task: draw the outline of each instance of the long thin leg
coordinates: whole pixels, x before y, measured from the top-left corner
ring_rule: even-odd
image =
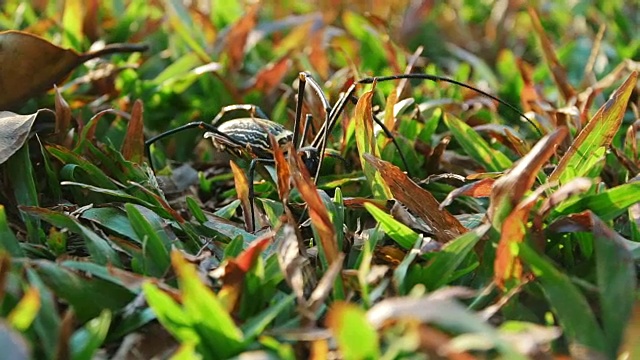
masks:
[[[295,117],[293,135],[293,142],[294,146],[298,146],[299,133],[300,123],[302,116],[302,111],[304,99],[304,92],[306,84],[306,76],[302,75],[305,73],[299,73],[299,83],[298,87],[297,100],[295,112]],[[303,134],[302,138],[301,145],[304,140],[305,136]],[[300,145],[298,148],[302,146]]]
[[[333,110],[326,96],[322,90],[320,86],[311,76],[311,75],[305,72],[300,73],[300,77],[305,79],[309,84],[311,88],[315,91],[318,97],[321,101],[324,109],[325,115],[325,119],[323,127],[326,129],[327,124],[330,122],[331,114]],[[320,170],[323,160],[323,155],[327,140],[327,136],[323,136],[323,140],[320,148],[316,147],[318,150],[319,158],[319,162],[318,167],[314,176],[314,182],[317,183]]]
[[[312,127],[312,115],[310,114],[306,114],[305,121],[305,125],[302,136],[299,143],[297,148],[299,149],[304,146],[303,145],[310,127],[311,125]]]
[[[145,153],[149,161],[151,169],[155,171],[153,166],[153,162],[151,156],[150,148],[152,144],[164,138],[182,131],[187,129],[198,128],[207,130],[214,133],[219,136],[224,138],[231,143],[243,148],[243,145],[226,134],[221,132],[214,126],[208,123],[199,121],[197,122],[191,122],[173,129],[167,131],[151,138],[145,141]]]
[[[520,116],[536,129],[536,130],[541,137],[542,133],[535,123],[514,106],[503,100],[482,90],[462,82],[449,78],[428,74],[413,73],[409,74],[404,74],[388,76],[366,78],[357,82],[360,84],[370,84],[376,81],[378,82],[401,79],[415,79],[430,80],[436,82],[442,81],[457,85],[461,87],[469,89],[493,100],[509,108]]]
[[[374,114],[371,115],[373,119],[381,128],[385,134],[387,138],[391,140],[396,148],[400,156],[402,162],[409,177],[412,177],[408,164],[404,155],[395,137],[392,133],[380,119]]]
[[[251,228],[247,230],[254,233],[255,229],[255,213],[254,204],[255,200],[254,183],[255,172],[257,163],[260,159],[255,158],[251,160],[249,168],[249,195],[248,193],[250,210],[251,224]]]
[[[272,159],[253,158],[250,163],[249,168],[249,174],[248,178],[249,186],[249,192],[248,194],[250,206],[251,224],[251,229],[247,230],[250,232],[254,232],[256,228],[255,219],[255,197],[254,184],[256,167],[259,162],[265,164],[273,164],[276,162]]]
[[[224,106],[211,122],[211,124],[215,126],[226,114],[233,111],[237,111],[242,110],[247,112],[252,115],[257,114],[260,118],[264,119],[268,119],[268,117],[261,108],[255,105],[251,104],[235,104],[233,105]]]

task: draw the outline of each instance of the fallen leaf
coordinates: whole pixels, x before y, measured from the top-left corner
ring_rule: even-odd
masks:
[[[439,209],[439,204],[432,194],[420,187],[410,179],[397,167],[390,163],[375,157],[370,154],[364,154],[365,161],[370,164],[378,170],[392,193],[394,198],[404,205],[416,215],[425,221],[426,225],[433,231],[435,239],[441,243],[445,243],[466,232],[466,228],[453,216],[448,211]]]
[[[54,113],[47,109],[39,109],[35,114],[21,115],[6,111],[0,112],[0,164],[5,162],[16,152],[21,148],[28,138],[35,121],[40,114],[47,113],[52,116]]]
[[[52,88],[55,84],[59,84],[79,65],[91,59],[113,53],[137,52],[146,50],[146,45],[118,44],[109,45],[97,51],[80,54],[70,49],[63,49],[40,37],[28,33],[17,31],[0,32],[0,63],[2,67],[0,71],[0,91],[3,95],[0,99],[0,109],[9,109],[18,107],[25,101],[32,97]]]

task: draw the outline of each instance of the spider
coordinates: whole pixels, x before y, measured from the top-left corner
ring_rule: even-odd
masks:
[[[340,97],[332,107],[318,83],[306,72],[300,72],[293,132],[282,125],[269,119],[267,115],[257,106],[248,104],[225,105],[210,123],[201,121],[191,122],[160,134],[145,141],[145,152],[153,171],[153,166],[150,153],[150,146],[159,140],[187,129],[198,128],[206,130],[204,137],[211,139],[214,147],[237,156],[249,156],[251,160],[249,168],[249,198],[252,223],[250,231],[255,230],[253,180],[257,163],[274,164],[273,153],[269,137],[273,136],[280,146],[284,148],[291,144],[300,153],[305,166],[316,182],[322,165],[328,137],[349,101],[357,100],[354,95],[357,85],[401,79],[417,79],[446,82],[469,89],[500,103],[511,109],[533,125],[525,115],[512,105],[490,94],[465,83],[448,78],[434,75],[414,73],[380,77],[370,77],[354,82]],[[308,83],[321,101],[325,117],[322,127],[308,146],[303,146],[311,115],[306,116],[307,122],[302,137],[300,133],[304,91]],[[391,138],[399,152],[406,170],[408,167],[406,161],[393,135],[377,117],[373,116],[374,121],[380,125],[387,137]],[[217,125],[228,112],[239,110],[247,111],[252,116],[233,119]]]

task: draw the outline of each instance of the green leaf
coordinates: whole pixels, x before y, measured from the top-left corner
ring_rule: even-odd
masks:
[[[631,318],[635,299],[634,292],[629,289],[636,289],[637,282],[636,271],[632,255],[622,243],[618,242],[616,234],[603,223],[595,218],[593,229],[596,260],[596,272],[604,333],[609,357],[614,358],[618,355],[625,333],[626,325]]]
[[[557,216],[567,215],[575,213],[579,213],[585,210],[590,210],[604,221],[609,221],[624,213],[631,206],[640,202],[640,182],[633,182],[608,189],[598,194],[588,195],[581,198],[567,206],[560,206],[553,212]]]
[[[217,358],[225,358],[237,354],[243,347],[244,340],[242,332],[236,325],[232,317],[228,314],[220,301],[214,293],[203,284],[198,275],[194,266],[186,261],[178,251],[172,251],[172,262],[178,277],[179,286],[182,292],[184,314],[202,339],[207,339],[201,345],[202,355]]]
[[[604,334],[597,321],[593,312],[584,296],[565,274],[553,266],[550,262],[539,255],[525,243],[517,244],[520,258],[534,273],[537,281],[548,300],[551,307],[563,329],[565,335],[570,343],[581,346],[585,346],[603,355],[607,353]]]
[[[327,324],[336,339],[341,355],[345,360],[368,359],[376,359],[380,358],[380,351],[377,332],[368,321],[365,311],[353,304],[338,302],[333,304],[327,315]]]
[[[564,155],[551,175],[549,181],[559,180],[562,185],[575,178],[586,175],[604,153],[603,149],[607,148],[620,127],[631,94],[636,86],[637,72],[633,71],[625,82],[612,94],[610,99],[604,104],[580,132],[569,149]]]
[[[91,221],[110,230],[119,235],[129,238],[139,244],[143,243],[142,242],[131,225],[131,224],[125,212],[117,208],[111,207],[101,207],[99,208],[92,208],[85,211],[81,214],[81,218]]]
[[[488,172],[498,172],[506,170],[512,166],[511,160],[502,153],[491,148],[487,142],[472,128],[462,121],[449,114],[444,114],[444,122],[452,133],[465,152],[479,163],[485,167]]]
[[[365,203],[364,206],[380,225],[383,231],[404,249],[411,249],[419,239],[419,235],[408,227],[394,219],[393,217],[370,203]]]
[[[9,158],[6,163],[6,172],[16,200],[19,205],[32,206],[38,206],[38,192],[35,185],[34,178],[33,167],[30,159],[28,142]],[[28,238],[31,243],[40,244],[44,238],[44,234],[40,228],[40,222],[36,217],[21,211],[21,216],[26,226]]]
[[[434,290],[448,284],[452,279],[454,273],[472,251],[474,247],[478,242],[490,228],[490,224],[484,224],[462,235],[448,243],[438,252],[434,253],[430,261],[424,270],[424,277],[422,280],[429,290]]]
[[[242,326],[242,330],[247,340],[252,340],[262,334],[267,327],[281,312],[294,304],[295,295],[292,294],[280,299],[258,315],[246,321]]]
[[[82,328],[76,331],[72,336],[70,340],[71,355],[71,359],[76,360],[89,360],[93,359],[97,351],[103,344],[108,332],[111,322],[112,316],[110,310],[103,310],[99,317],[91,320]]]
[[[109,263],[118,267],[121,267],[120,259],[114,249],[109,245],[108,241],[104,239],[80,223],[76,218],[54,211],[47,209],[35,207],[21,207],[22,210],[47,222],[59,228],[67,228],[73,232],[81,235],[84,240],[88,251],[94,261],[99,264],[104,265]]]
[[[143,293],[148,304],[155,314],[158,320],[163,326],[166,329],[182,343],[199,343],[200,339],[185,312],[170,296],[166,294],[155,285],[150,282],[142,284]]]
[[[0,204],[0,250],[3,250],[7,252],[13,257],[24,257],[25,255],[22,249],[18,240],[13,233],[9,227],[4,206]]]
[[[135,294],[123,287],[111,282],[99,278],[82,276],[58,264],[44,260],[34,261],[33,266],[37,274],[48,287],[59,297],[67,301],[73,308],[79,321],[83,322],[97,316],[105,309],[116,311],[120,310],[135,297]]]
[[[169,252],[171,248],[171,241],[168,237],[163,227],[158,224],[153,224],[144,216],[141,213],[135,205],[131,204],[125,204],[125,208],[132,227],[140,239],[142,239],[143,249],[145,274],[157,277],[162,277],[170,265],[170,259]]]

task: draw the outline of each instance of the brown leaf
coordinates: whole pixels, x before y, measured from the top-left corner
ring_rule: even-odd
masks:
[[[220,296],[225,298],[227,307],[230,311],[238,305],[237,300],[240,298],[245,281],[246,275],[255,264],[260,255],[272,241],[275,234],[271,232],[254,241],[234,259],[229,259],[224,265],[224,273],[221,279],[224,284],[220,291]]]
[[[311,64],[316,71],[319,75],[321,79],[327,79],[329,76],[330,67],[330,63],[326,51],[324,41],[325,30],[321,29],[312,33],[310,41],[310,47],[309,60]]]
[[[36,113],[27,115],[21,115],[6,111],[0,112],[0,164],[4,163],[7,160],[17,151],[21,148],[28,138],[32,127],[40,114],[48,113],[49,115],[54,113],[52,111],[45,109],[40,109]]]
[[[524,241],[527,230],[528,217],[532,207],[537,202],[533,201],[525,201],[506,217],[503,223],[500,239],[496,252],[496,258],[494,264],[494,280],[498,287],[504,289],[507,281],[514,279],[518,283],[522,281],[523,271],[523,267],[521,261],[513,252],[512,244],[519,243]]]
[[[399,168],[392,164],[383,160],[377,158],[369,154],[365,154],[364,159],[378,170],[389,188],[395,199],[403,204],[416,215],[422,219],[433,230],[435,239],[441,243],[445,243],[466,232],[466,228],[454,217],[448,211],[439,209],[439,204],[432,194],[423,189],[411,180]]]
[[[290,190],[291,175],[288,162],[286,160],[283,149],[279,145],[275,138],[272,134],[269,134],[270,141],[272,146],[275,164],[277,177],[277,183],[279,198],[285,203],[288,198]]]
[[[540,41],[545,59],[551,71],[555,81],[562,93],[565,100],[569,101],[571,99],[575,97],[576,93],[572,86],[569,84],[566,71],[562,65],[560,64],[550,39],[547,36],[536,11],[533,7],[529,7],[528,9],[534,29],[536,32]]]
[[[256,90],[266,95],[267,95],[274,91],[281,84],[284,77],[291,66],[291,61],[288,55],[286,55],[275,63],[271,63],[264,67],[256,76],[251,89]]]
[[[250,7],[246,15],[232,26],[227,36],[226,46],[226,50],[229,57],[229,66],[233,69],[237,70],[242,66],[244,57],[244,50],[249,33],[253,30],[257,23],[258,11],[260,7],[259,3],[257,3]]]
[[[555,152],[556,146],[564,139],[568,132],[567,127],[561,127],[543,138],[537,143],[527,155],[522,158],[503,176],[495,182],[491,196],[491,202],[487,214],[496,228],[501,229],[503,220],[510,214],[514,206],[519,203],[523,196],[532,186],[541,168]]]
[[[484,178],[484,179],[465,185],[450,192],[440,205],[440,209],[442,209],[450,204],[456,197],[463,196],[482,197],[486,197],[490,196],[491,192],[495,179],[489,178]]]
[[[0,91],[3,95],[0,99],[0,109],[9,109],[18,107],[25,101],[32,97],[52,88],[55,84],[59,84],[78,66],[88,60],[101,56],[117,52],[133,52],[146,50],[146,46],[119,44],[110,45],[98,51],[80,54],[70,49],[63,49],[39,37],[28,33],[17,31],[0,32],[0,63],[2,67],[0,71]]]
[[[143,103],[139,98],[134,103],[130,118],[127,127],[126,135],[122,147],[121,151],[125,159],[138,164],[141,164],[144,158],[144,151],[145,147],[144,140]]]
[[[309,214],[313,225],[316,229],[319,235],[321,244],[326,255],[327,260],[330,266],[337,259],[339,254],[337,246],[337,240],[334,227],[331,221],[327,210],[318,193],[318,191],[300,157],[296,154],[289,155],[289,164],[294,182],[309,209]]]
[[[57,139],[57,143],[63,144],[67,134],[67,132],[71,124],[71,110],[68,104],[62,96],[58,88],[54,84],[55,90],[55,109],[56,117],[55,132]]]
[[[100,36],[100,24],[98,16],[100,4],[99,0],[85,0],[85,10],[82,27],[83,32],[86,37],[92,42],[98,40]]]
[[[245,224],[247,231],[252,232],[254,231],[253,226],[253,222],[251,218],[252,211],[251,210],[251,205],[249,199],[249,185],[246,175],[240,167],[232,160],[230,160],[230,164],[234,179],[235,186],[238,198],[241,202]]]

